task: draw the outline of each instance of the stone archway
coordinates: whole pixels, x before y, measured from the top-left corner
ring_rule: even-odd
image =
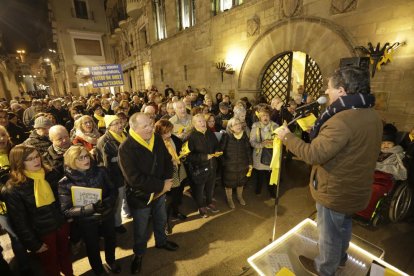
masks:
[[[246,56],[241,68],[238,80],[238,91],[240,97],[246,96],[255,97],[260,91],[260,76],[266,65],[273,57],[279,53],[291,51],[300,51],[309,54],[318,64],[324,76],[329,76],[339,65],[339,60],[344,57],[356,56],[355,50],[350,38],[341,27],[331,22],[321,18],[307,17],[302,17],[281,21],[276,23],[259,37],[251,47]]]

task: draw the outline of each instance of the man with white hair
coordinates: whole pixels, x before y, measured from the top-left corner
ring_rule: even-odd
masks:
[[[182,101],[176,101],[178,102],[174,102],[173,107],[174,107],[175,115],[170,118],[169,120],[174,126],[172,133],[173,134],[182,140],[186,140],[190,133],[192,128],[191,117],[192,116],[187,113],[185,103]]]
[[[178,250],[178,245],[172,241],[168,241],[166,236],[165,229],[167,221],[167,215],[165,205],[165,193],[170,190],[173,182],[172,178],[173,174],[173,166],[170,155],[160,135],[154,134],[154,123],[148,115],[141,113],[136,113],[131,116],[129,122],[130,128],[128,137],[125,142],[121,144],[119,148],[118,161],[125,180],[127,201],[133,217],[134,229],[134,243],[133,250],[135,255],[131,265],[131,274],[139,273],[141,269],[143,256],[146,251],[148,237],[147,228],[151,215],[152,219],[156,248],[172,251]]]
[[[63,167],[64,160],[63,156],[67,149],[71,146],[71,142],[69,136],[69,134],[65,127],[61,125],[54,125],[49,130],[49,139],[52,143],[42,157],[45,164],[52,168],[53,175],[53,179],[56,180],[56,184],[64,175],[64,165]]]

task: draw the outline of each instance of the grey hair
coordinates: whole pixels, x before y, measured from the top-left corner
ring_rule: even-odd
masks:
[[[242,123],[242,121],[238,118],[234,117],[230,119],[227,124],[226,131],[228,133],[234,134],[234,133],[231,129],[237,122]]]

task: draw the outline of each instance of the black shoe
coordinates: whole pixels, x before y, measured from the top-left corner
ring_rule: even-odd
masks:
[[[167,240],[165,244],[161,246],[156,246],[156,248],[160,249],[164,249],[170,251],[175,251],[179,248],[178,244],[174,243],[176,242],[169,241]]]
[[[116,261],[111,264],[108,264],[108,263],[104,266],[108,269],[107,270],[115,274],[119,274],[121,271],[121,267]]]
[[[307,273],[309,273],[309,275],[317,276],[319,275],[316,269],[315,264],[313,259],[310,259],[302,255],[299,256],[299,261]]]
[[[115,227],[115,229],[116,233],[121,234],[123,234],[127,232],[127,230],[123,225],[119,225],[121,226]]]
[[[187,219],[187,216],[179,212],[177,213],[172,215],[172,220],[179,220],[183,221]]]
[[[142,263],[143,255],[134,255],[134,258],[131,264],[131,274],[133,274],[140,273],[142,265]]]

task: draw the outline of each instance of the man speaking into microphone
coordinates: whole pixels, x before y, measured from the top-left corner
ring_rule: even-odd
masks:
[[[375,98],[370,92],[370,82],[369,71],[355,67],[341,67],[329,78],[328,87],[326,93],[329,97],[329,106],[318,118],[310,133],[311,143],[306,143],[291,133],[287,127],[282,127],[276,130],[276,134],[291,152],[312,166],[310,185],[311,194],[316,202],[319,237],[318,245],[320,254],[313,261],[304,256],[299,256],[299,260],[307,271],[314,275],[333,276],[337,269],[346,265],[348,257],[346,252],[348,248],[352,232],[352,214],[363,209],[367,206],[371,193],[371,188],[376,161],[380,150],[382,131],[382,123],[374,108]]]

